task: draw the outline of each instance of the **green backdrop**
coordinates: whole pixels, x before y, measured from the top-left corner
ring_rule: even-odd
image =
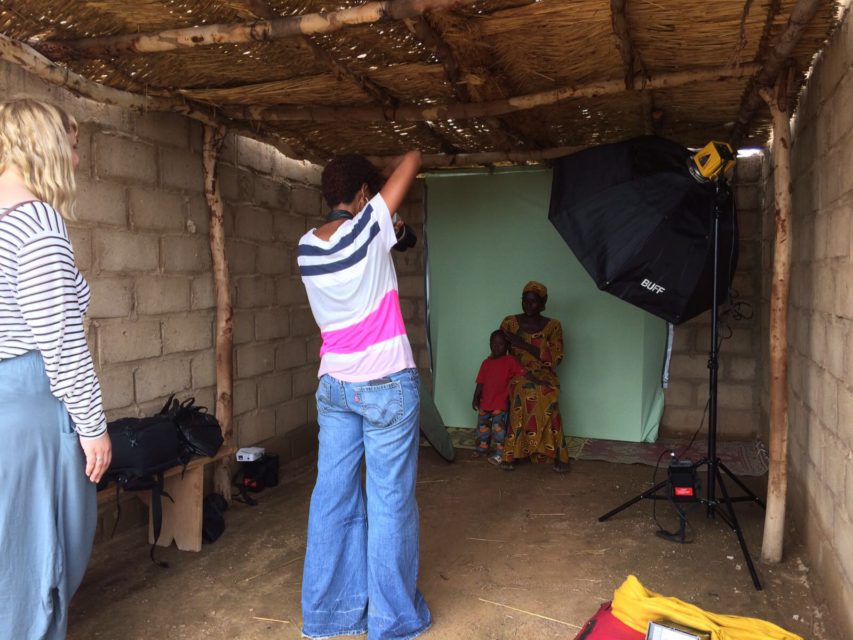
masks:
[[[435,401],[447,426],[474,427],[477,416],[470,406],[478,367],[489,352],[489,335],[507,314],[521,313],[521,291],[527,280],[538,280],[549,288],[549,298],[545,315],[561,320],[564,332],[566,356],[558,371],[561,381],[561,408],[567,435],[634,441],[655,441],[663,406],[663,395],[660,383],[666,336],[666,322],[599,290],[547,218],[551,184],[550,170],[512,170],[427,176],[426,240],[428,249],[429,328],[432,347]]]

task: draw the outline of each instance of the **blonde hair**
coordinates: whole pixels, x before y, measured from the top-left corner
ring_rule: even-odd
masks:
[[[27,188],[38,198],[49,204],[67,219],[74,219],[74,201],[76,190],[71,146],[67,137],[69,133],[77,133],[77,122],[73,117],[54,105],[30,98],[19,98],[0,104],[0,174],[12,165],[20,172]]]

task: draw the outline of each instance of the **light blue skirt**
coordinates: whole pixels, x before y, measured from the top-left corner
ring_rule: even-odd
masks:
[[[41,354],[34,352],[0,362],[0,640],[55,640],[65,638],[69,601],[80,584],[91,553],[97,518],[96,487],[85,476],[85,459],[70,417],[64,405],[51,394]]]

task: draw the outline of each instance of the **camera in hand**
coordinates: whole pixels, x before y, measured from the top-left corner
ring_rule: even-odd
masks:
[[[414,247],[417,241],[417,237],[413,229],[408,224],[404,223],[400,228],[395,230],[397,242],[393,247],[393,249],[400,252],[404,252]],[[398,214],[394,213],[393,220],[395,224],[399,219]]]

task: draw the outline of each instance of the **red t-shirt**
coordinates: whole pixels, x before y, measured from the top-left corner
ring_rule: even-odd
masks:
[[[487,411],[506,410],[508,405],[509,381],[516,376],[522,375],[526,372],[514,356],[508,354],[497,358],[488,357],[482,363],[476,379],[476,384],[483,384],[479,409]]]

